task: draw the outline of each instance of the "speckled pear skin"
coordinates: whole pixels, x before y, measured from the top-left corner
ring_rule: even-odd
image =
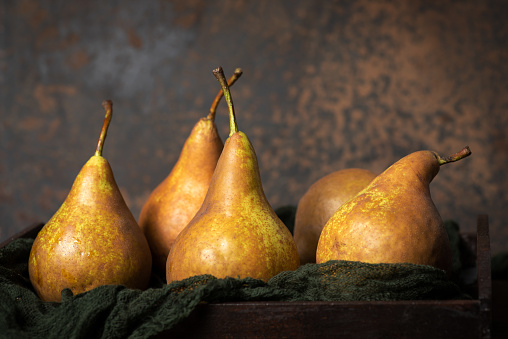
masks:
[[[350,168],[336,171],[324,176],[312,184],[298,202],[295,219],[294,234],[294,239],[298,249],[301,264],[312,263],[316,263],[316,252],[319,239],[322,230],[326,223],[339,207],[353,197],[370,183],[376,176],[376,174],[366,169],[354,168]]]
[[[250,277],[266,281],[282,271],[295,270],[299,265],[298,253],[291,234],[287,228],[277,216],[267,200],[263,191],[256,154],[247,136],[242,132],[235,132],[227,139],[211,181],[209,189],[202,206],[186,228],[179,234],[170,251],[167,262],[166,275],[168,283],[196,275],[210,274],[219,278],[230,277]]]
[[[430,151],[417,151],[399,160],[378,176],[363,190],[355,197],[340,207],[323,228],[319,241],[316,256],[316,262],[321,263],[331,260],[344,260],[374,263],[409,263],[429,265],[445,270],[449,275],[452,261],[450,243],[442,219],[431,198],[429,184],[438,173],[440,166],[436,154]]]
[[[220,137],[215,124],[211,119],[204,117],[197,122],[186,141],[177,162],[167,177],[156,187],[147,200],[141,211],[139,218],[139,223],[148,241],[152,253],[154,269],[160,273],[165,274],[167,257],[174,241],[178,235],[194,216],[199,209],[206,195],[214,170],[223,148],[223,143]]]
[[[66,199],[59,209],[40,231],[35,240],[29,256],[29,276],[35,290],[43,301],[61,301],[61,291],[65,288],[70,288],[75,295],[102,285],[118,284],[137,289],[147,288],[151,273],[151,256],[147,241],[126,204],[115,181],[112,170],[107,160],[99,155],[93,155],[81,169]]]

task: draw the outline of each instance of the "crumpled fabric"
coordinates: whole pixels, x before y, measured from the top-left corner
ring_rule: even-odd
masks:
[[[198,304],[238,301],[351,301],[472,299],[461,288],[459,284],[447,278],[445,272],[430,266],[409,264],[372,264],[348,261],[331,261],[321,264],[306,264],[294,271],[283,272],[266,282],[252,278],[238,279],[234,278],[218,279],[208,274],[166,284],[165,278],[153,275],[148,289],[144,291],[131,289],[118,285],[102,286],[76,296],[68,289],[62,291],[62,302],[42,302],[34,291],[28,276],[28,259],[33,239],[18,239],[0,250],[0,338],[147,338],[170,329],[188,316]],[[453,223],[451,230],[459,228]],[[454,261],[456,269],[459,263]]]

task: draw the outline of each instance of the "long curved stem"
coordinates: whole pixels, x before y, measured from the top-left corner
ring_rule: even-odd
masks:
[[[110,124],[112,117],[112,105],[113,105],[111,100],[104,100],[102,103],[103,108],[105,109],[106,113],[104,121],[99,138],[96,149],[95,156],[102,156],[102,154],[103,148],[107,133],[108,128]]]
[[[211,105],[207,119],[214,121],[216,113],[216,110],[220,101],[223,96],[223,92],[221,88],[219,91]],[[238,69],[235,69],[234,73],[227,82],[230,88],[243,73],[243,70],[240,68],[236,68]]]
[[[230,125],[230,131],[229,136],[231,136],[238,131],[235,114],[233,102],[231,97],[230,90],[225,77],[222,67],[218,67],[212,71],[215,77],[216,77],[220,84],[229,109]]]
[[[440,157],[440,156],[436,154],[437,160],[438,158],[439,165],[443,165],[448,163],[457,161],[462,159],[470,155],[471,155],[471,151],[469,147],[470,146],[465,146],[462,150],[458,152],[447,157]]]

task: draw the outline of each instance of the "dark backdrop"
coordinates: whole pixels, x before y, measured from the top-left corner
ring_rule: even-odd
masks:
[[[3,0],[0,6],[0,210],[0,241],[36,221],[46,221],[62,203],[78,171],[93,153],[103,120],[102,99],[112,99],[115,113],[104,151],[126,200],[136,217],[152,189],[169,173],[194,123],[205,114],[220,87],[210,71],[221,64],[228,76],[237,67],[242,67],[245,73],[232,90],[240,129],[249,136],[257,152],[265,193],[274,208],[295,203],[314,181],[332,171],[355,166],[380,172],[407,153],[427,148],[448,156],[469,144],[474,154],[463,161],[443,167],[431,186],[433,198],[444,219],[456,219],[464,231],[474,231],[477,213],[490,215],[493,252],[506,249],[508,232],[505,226],[508,183],[507,179],[508,73],[508,8],[505,1],[365,1],[198,1],[111,1]],[[216,121],[225,140],[229,128],[226,106],[222,102]]]

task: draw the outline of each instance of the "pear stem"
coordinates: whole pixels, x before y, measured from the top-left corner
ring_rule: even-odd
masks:
[[[231,97],[230,90],[225,77],[222,67],[220,66],[212,71],[215,77],[216,77],[220,84],[229,109],[230,125],[230,131],[229,136],[232,136],[233,134],[238,132],[233,102]]]
[[[470,155],[471,155],[471,151],[469,147],[470,146],[466,146],[459,152],[443,158],[436,154],[437,159],[439,163],[439,165],[443,165],[448,163],[457,161],[462,159]]]
[[[216,96],[210,108],[209,113],[207,117],[208,120],[214,121],[216,113],[216,110],[220,101],[223,96],[223,92],[222,89],[221,89]],[[229,87],[230,87],[239,79],[243,72],[244,71],[240,68],[236,68],[238,69],[235,69],[234,73],[227,82]]]
[[[112,105],[113,105],[111,100],[103,100],[102,105],[106,113],[104,121],[99,138],[96,149],[95,156],[102,156],[102,153],[105,140],[107,133],[108,128],[110,124],[112,117]]]

